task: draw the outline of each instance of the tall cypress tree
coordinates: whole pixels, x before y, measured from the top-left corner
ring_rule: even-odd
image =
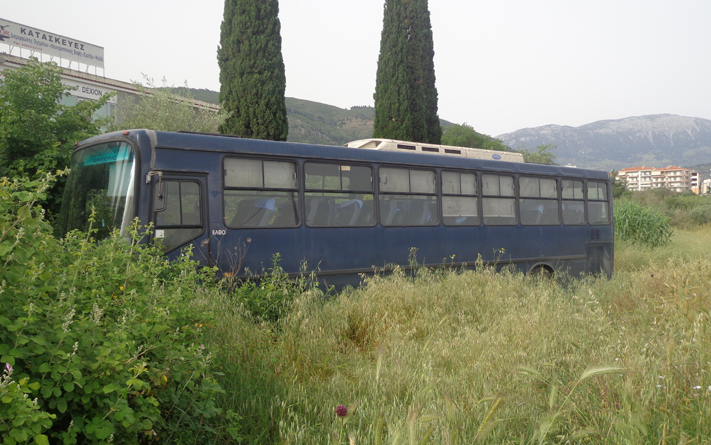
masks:
[[[238,135],[243,137],[285,141],[287,137],[288,127],[285,99],[285,69],[281,51],[280,23],[278,17],[278,0],[225,0],[224,16],[221,28],[221,38],[218,50],[218,61],[220,69],[220,104],[230,115],[219,128],[220,133]]]
[[[437,111],[437,91],[435,86],[433,38],[427,0],[386,0],[385,5],[380,52],[376,79],[374,137],[396,139],[440,144],[442,132]]]

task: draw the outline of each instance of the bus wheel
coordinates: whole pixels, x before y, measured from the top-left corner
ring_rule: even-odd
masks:
[[[548,268],[548,267],[540,265],[533,268],[528,274],[531,277],[535,279],[549,279],[553,277],[553,271]]]

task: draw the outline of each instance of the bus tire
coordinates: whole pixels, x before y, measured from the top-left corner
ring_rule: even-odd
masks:
[[[544,265],[538,265],[531,269],[528,274],[531,277],[535,279],[551,279],[553,276],[553,270],[548,267]]]

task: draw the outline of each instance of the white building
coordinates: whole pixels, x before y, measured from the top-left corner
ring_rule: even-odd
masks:
[[[103,47],[16,23],[0,18],[0,71],[19,68],[29,63],[29,57],[34,57],[43,62],[54,62],[64,70],[61,76],[63,85],[73,88],[69,91],[70,95],[62,99],[63,105],[75,105],[79,102],[87,100],[96,100],[106,93],[116,93],[105,106],[96,113],[96,117],[106,117],[114,115],[117,108],[127,95],[138,95],[138,89],[135,84],[105,77]],[[191,103],[197,108],[209,109],[217,112],[219,107],[214,104],[192,99]],[[94,74],[89,73],[93,67]]]
[[[678,192],[686,190],[691,190],[698,194],[700,193],[699,173],[686,168],[671,165],[661,168],[645,167],[647,166],[626,168],[622,169],[618,172],[618,178],[625,181],[628,190],[639,191],[655,188],[664,188]]]
[[[702,181],[700,188],[700,194],[707,194],[711,193],[711,179],[706,179]]]

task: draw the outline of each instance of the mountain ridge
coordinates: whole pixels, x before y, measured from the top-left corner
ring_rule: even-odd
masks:
[[[526,128],[496,136],[512,149],[534,148],[543,144],[552,144],[557,147],[553,151],[558,163],[610,170],[643,165],[648,165],[660,167],[668,165],[691,166],[707,163],[711,158],[711,120],[668,114],[648,115],[598,121],[576,127],[552,124],[538,127]]]

